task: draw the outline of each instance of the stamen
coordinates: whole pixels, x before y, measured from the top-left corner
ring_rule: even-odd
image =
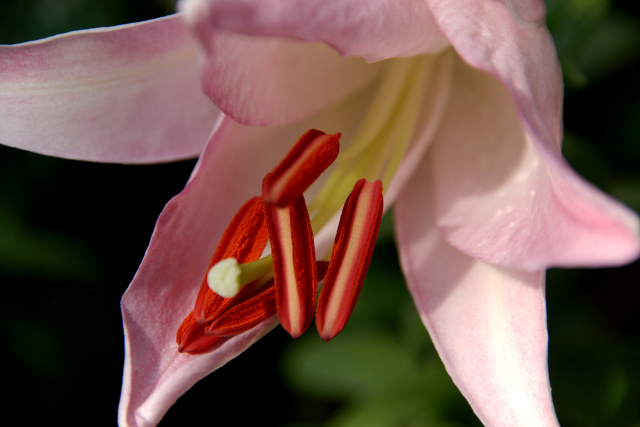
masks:
[[[272,257],[268,255],[264,257],[248,263],[240,264],[233,258],[224,259],[215,264],[209,271],[207,275],[207,282],[210,289],[215,293],[225,298],[230,298],[235,296],[242,287],[272,272]]]
[[[245,203],[234,216],[221,238],[209,264],[208,271],[221,260],[227,258],[233,258],[242,264],[259,259],[268,241],[268,233],[265,221],[261,197],[254,197]],[[222,302],[222,298],[211,291],[208,285],[206,274],[202,282],[194,307],[194,316],[199,323],[205,322],[210,313],[215,312]]]
[[[302,194],[335,160],[338,155],[339,147],[340,133],[328,135],[323,132],[313,129],[306,132],[291,149],[282,161],[264,178],[262,194],[264,202],[280,207],[284,207],[290,204]]]
[[[197,322],[192,311],[184,320],[178,331],[176,340],[179,346],[179,351],[191,354],[201,354],[212,350],[221,345],[224,341],[223,337],[235,335],[246,331],[276,313],[276,307],[273,282],[273,275],[269,274],[268,276],[243,287],[234,298],[218,298],[222,301],[217,310],[209,314],[208,321],[201,323]]]
[[[383,211],[382,182],[378,180],[372,183],[362,179],[357,182],[343,209],[325,281],[319,297],[316,318],[317,327],[322,339],[328,341],[337,335],[344,327],[353,310],[369,266],[379,229]]]
[[[234,258],[241,262],[253,261],[259,258],[266,246],[268,235],[262,205],[261,197],[254,197],[245,203],[234,216],[219,242],[209,264],[210,268],[224,258]],[[207,281],[207,275],[204,276],[196,301],[194,309],[183,321],[177,332],[176,340],[179,346],[179,351],[191,354],[201,354],[215,349],[224,342],[224,338],[205,335],[205,327],[231,304],[234,300],[221,297],[210,290]]]
[[[182,353],[187,353],[192,355],[201,354],[211,351],[223,344],[226,339],[222,337],[205,335],[204,332],[206,326],[197,322],[192,311],[184,320],[177,332],[176,341],[178,345],[178,351]]]
[[[243,288],[237,296],[238,302],[232,305],[218,316],[215,320],[210,323],[205,332],[207,335],[224,336],[231,336],[241,333],[250,329],[268,317],[276,313],[276,302],[274,282],[272,279],[262,285],[255,283],[257,289],[250,289],[255,286],[247,286]]]
[[[276,293],[277,311],[282,326],[295,338],[299,337],[308,327],[312,320],[316,300],[317,278],[315,262],[315,251],[313,234],[304,198],[302,195],[287,207],[280,208],[265,202],[264,209],[268,227],[273,261]]]

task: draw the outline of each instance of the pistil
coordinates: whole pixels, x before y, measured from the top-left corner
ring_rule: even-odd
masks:
[[[271,254],[252,262],[241,264],[234,258],[227,258],[220,261],[213,266],[209,271],[207,275],[207,282],[210,289],[221,297],[228,298],[235,296],[242,287],[267,275],[273,271],[273,262]]]

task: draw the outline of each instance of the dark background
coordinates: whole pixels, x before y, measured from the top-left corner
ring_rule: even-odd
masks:
[[[156,219],[166,202],[183,188],[195,161],[145,166],[104,165],[57,159],[0,146],[0,349],[5,395],[0,404],[6,418],[17,414],[26,426],[62,420],[66,425],[114,425],[120,390],[123,346],[119,300],[143,256]],[[387,218],[358,307],[346,330],[327,347],[312,333],[294,342],[279,327],[238,358],[196,385],[171,410],[160,425],[171,426],[196,422],[201,425],[254,424],[265,426],[461,426],[480,425],[448,378],[416,314],[402,280],[389,225]],[[550,0],[548,23],[556,41],[564,69],[566,85],[564,151],[571,164],[592,182],[640,212],[640,15],[635,1]],[[549,271],[547,292],[550,340],[549,366],[556,410],[563,426],[640,426],[640,262],[618,269]],[[0,7],[0,43],[19,43],[73,30],[138,21],[172,13],[172,1],[2,0]]]

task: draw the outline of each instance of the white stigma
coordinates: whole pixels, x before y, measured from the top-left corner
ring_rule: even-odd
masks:
[[[230,298],[236,295],[243,285],[241,281],[241,269],[236,259],[232,258],[228,258],[220,261],[213,266],[209,271],[207,275],[207,283],[211,290],[217,294],[225,298]]]

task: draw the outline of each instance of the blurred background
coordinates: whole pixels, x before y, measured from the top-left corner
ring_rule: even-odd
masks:
[[[5,397],[0,402],[1,412],[22,418],[22,426],[61,420],[67,425],[115,425],[122,373],[123,347],[119,300],[143,256],[156,219],[166,202],[183,188],[195,161],[145,166],[104,165],[57,159],[0,146],[0,353]],[[353,316],[344,332],[327,346],[312,332],[294,341],[279,327],[235,360],[197,384],[169,412],[160,426],[198,425],[255,424],[263,426],[478,426],[479,422],[448,377],[414,309],[399,269],[389,216],[385,220],[370,272]],[[636,1],[584,0],[548,0],[548,20],[563,66],[566,88],[564,153],[572,165],[588,180],[640,212],[640,8]],[[640,262],[619,269],[551,270],[548,275],[549,364],[555,407],[563,427],[640,426]],[[106,3],[87,0],[2,0],[0,10],[0,44],[19,43],[73,30],[133,22],[166,15],[175,8],[172,0],[112,0]]]

